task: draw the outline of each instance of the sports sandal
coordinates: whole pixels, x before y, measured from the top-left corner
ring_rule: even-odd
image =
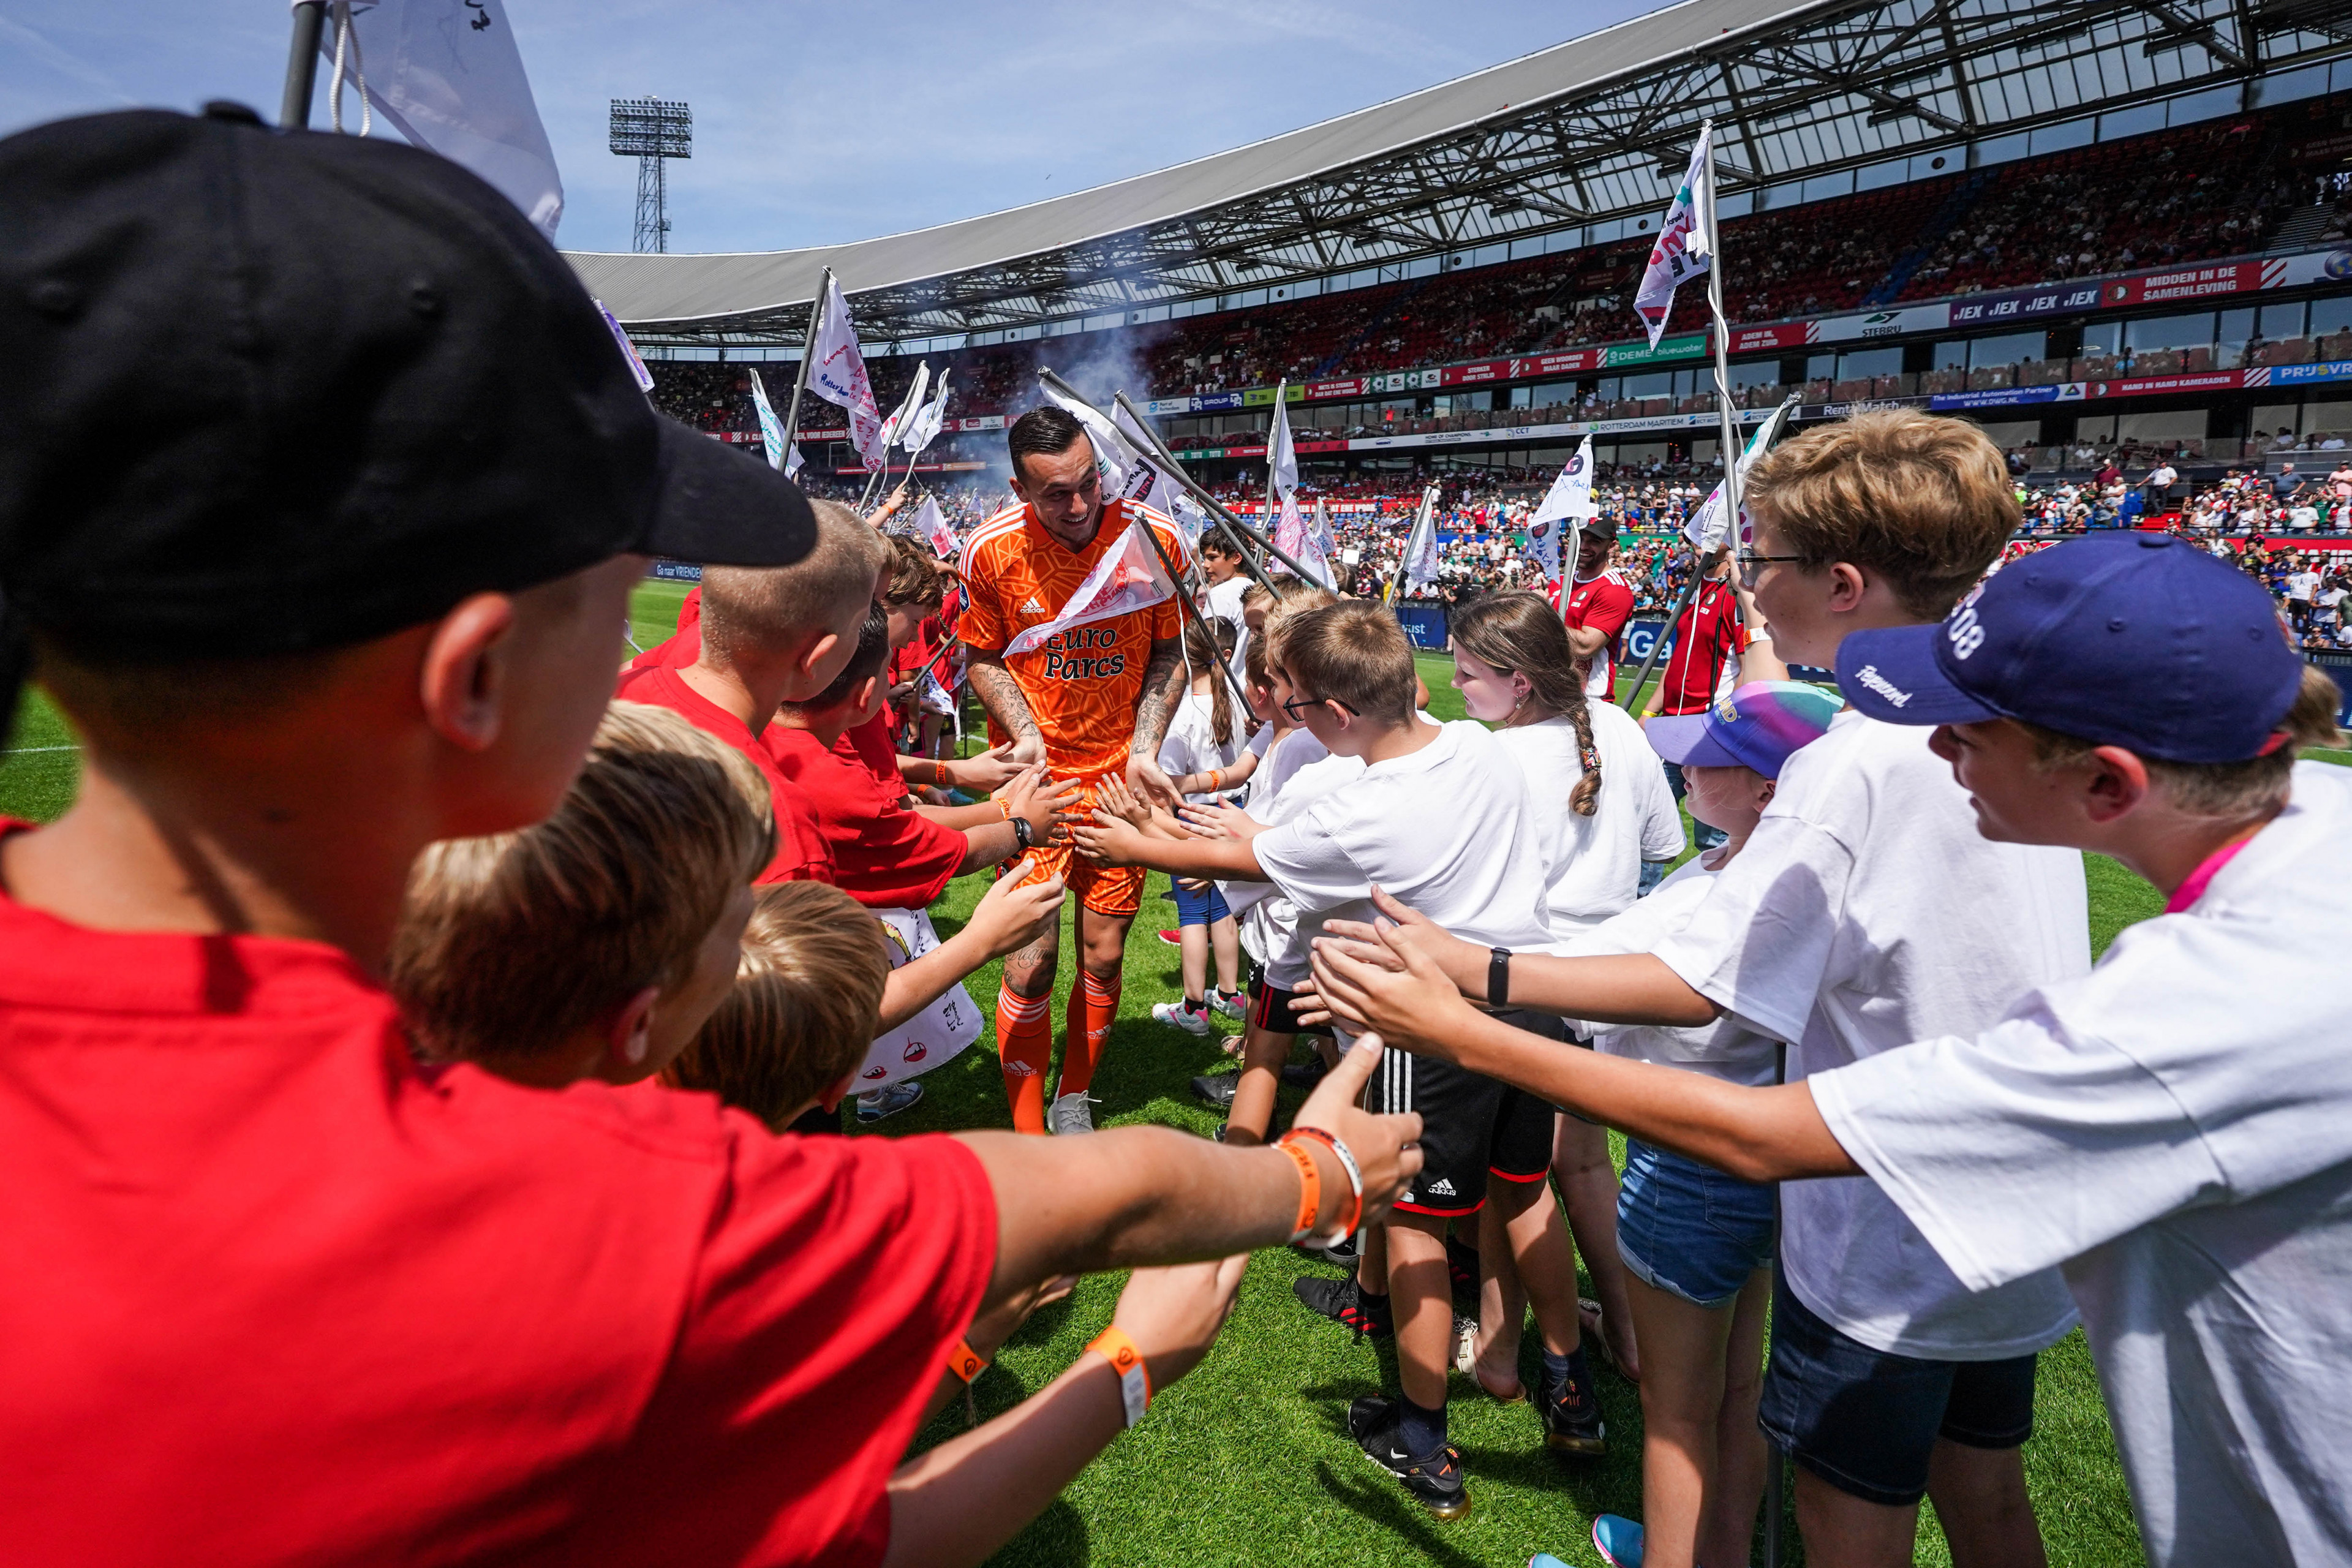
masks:
[[[1516,1384],[1508,1394],[1496,1394],[1476,1374],[1478,1321],[1473,1317],[1457,1317],[1454,1321],[1455,1347],[1454,1364],[1455,1370],[1470,1379],[1489,1399],[1506,1406],[1528,1403],[1528,1396],[1523,1383]]]

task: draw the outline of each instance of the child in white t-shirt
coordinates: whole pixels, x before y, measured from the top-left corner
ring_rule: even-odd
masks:
[[[1284,822],[1244,837],[1178,845],[1144,837],[1108,816],[1076,831],[1083,850],[1101,862],[1265,879],[1298,908],[1300,936],[1310,939],[1328,920],[1368,918],[1374,887],[1492,946],[1547,941],[1544,868],[1528,790],[1496,738],[1476,723],[1423,724],[1414,717],[1412,649],[1394,616],[1376,605],[1349,601],[1286,616],[1268,631],[1271,659],[1289,691],[1283,705],[1332,755],[1360,758],[1364,771]],[[1445,1381],[1454,1339],[1444,1234],[1450,1219],[1477,1213],[1493,1190],[1489,1176],[1515,1188],[1541,1185],[1550,1161],[1551,1107],[1477,1075],[1399,1057],[1399,1069],[1376,1080],[1369,1102],[1423,1115],[1423,1168],[1386,1226],[1387,1278],[1402,1389],[1400,1396],[1357,1400],[1349,1419],[1360,1445],[1436,1516],[1454,1518],[1470,1506],[1458,1451],[1445,1441]],[[1541,1415],[1550,1445],[1572,1453],[1601,1452],[1603,1429],[1577,1335],[1574,1274],[1564,1247],[1532,1247],[1517,1258],[1547,1346]]]
[[[1243,718],[1224,675],[1234,642],[1234,628],[1229,620],[1187,617],[1183,648],[1192,676],[1191,688],[1172,715],[1157,762],[1186,800],[1205,801],[1221,797],[1225,778],[1242,747]],[[1155,1020],[1202,1037],[1209,1033],[1216,1013],[1237,1018],[1244,1013],[1239,982],[1239,946],[1235,919],[1216,885],[1203,879],[1171,878],[1170,890],[1177,910],[1182,1001],[1153,1005]],[[1214,961],[1216,990],[1209,993],[1211,962]]]

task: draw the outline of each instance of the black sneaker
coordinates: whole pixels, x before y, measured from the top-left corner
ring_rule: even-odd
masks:
[[[1318,1056],[1307,1064],[1286,1064],[1280,1068],[1280,1079],[1284,1085],[1306,1089],[1311,1091],[1319,1085],[1328,1069]]]
[[[1360,1338],[1368,1334],[1375,1338],[1389,1338],[1394,1333],[1390,1300],[1385,1295],[1367,1298],[1360,1289],[1354,1276],[1342,1279],[1303,1276],[1293,1280],[1294,1294],[1307,1308],[1350,1328]]]
[[[1190,1081],[1195,1095],[1210,1105],[1220,1109],[1230,1107],[1236,1092],[1238,1071],[1210,1075],[1195,1076]]]
[[[1549,1390],[1539,1405],[1548,1447],[1555,1451],[1588,1458],[1606,1454],[1605,1427],[1595,1392],[1585,1383],[1571,1376],[1557,1390]]]
[[[1368,1457],[1400,1479],[1408,1492],[1437,1519],[1449,1521],[1465,1516],[1471,1507],[1459,1449],[1446,1443],[1430,1454],[1417,1457],[1407,1454],[1401,1446],[1399,1401],[1384,1396],[1370,1396],[1354,1400],[1349,1411],[1349,1432]]]

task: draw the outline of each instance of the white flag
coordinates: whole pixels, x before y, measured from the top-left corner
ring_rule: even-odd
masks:
[[[935,498],[926,495],[908,529],[911,535],[924,542],[941,561],[953,561],[958,552],[959,541],[941,512]]]
[[[351,8],[359,69],[346,73],[363,80],[366,100],[410,142],[464,165],[510,199],[551,242],[564,208],[562,181],[505,10],[505,0],[352,0]],[[337,29],[331,24],[320,33],[321,54],[332,60]]]
[[[1697,553],[1702,554],[1726,542],[1727,529],[1724,503],[1724,486],[1719,482],[1702,505],[1693,511],[1683,531]],[[1791,412],[1796,400],[1793,396],[1778,407],[1759,426],[1738,459],[1740,475],[1744,480],[1748,471],[1769,447]],[[1743,489],[1738,542],[1744,546],[1751,538],[1751,525]]]
[[[815,342],[805,351],[811,355],[806,389],[847,412],[851,439],[869,472],[884,467],[886,447],[882,438],[882,422],[850,315],[836,281],[829,280]]]
[[[1130,467],[1139,459],[1138,450],[1102,414],[1082,399],[1065,394],[1041,376],[1039,388],[1048,401],[1070,413],[1086,429],[1096,456],[1104,489],[1113,496],[1124,495],[1129,481]]]
[[[911,456],[919,454],[938,437],[943,426],[950,369],[943,369],[940,374],[935,393],[930,402],[919,411],[910,428],[901,438],[900,444]]]
[[[782,422],[773,409],[765,391],[761,378],[756,369],[746,372],[750,376],[754,410],[760,427],[765,456],[772,468],[786,468],[786,445]]]
[[[895,444],[904,447],[922,407],[929,383],[928,360],[919,363],[917,374],[901,404],[885,422],[883,428],[883,440],[885,447]]]
[[[1318,497],[1306,532],[1306,549],[1300,555],[1302,563],[1313,568],[1318,581],[1327,590],[1337,591],[1337,574],[1334,563],[1338,554],[1336,538],[1331,531],[1326,501]]]
[[[1401,569],[1407,591],[1419,588],[1437,580],[1440,575],[1440,559],[1435,523],[1437,488],[1433,484],[1425,489],[1421,508],[1405,546]]]
[[[1278,387],[1268,449],[1269,482],[1286,500],[1296,490],[1298,481],[1297,457],[1286,413],[1286,379]]]
[[[1714,197],[1711,162],[1711,122],[1704,124],[1683,181],[1664,216],[1634,300],[1634,310],[1646,325],[1651,347],[1655,348],[1664,330],[1677,285],[1705,274],[1713,264]]]
[[[1548,581],[1559,581],[1562,572],[1562,538],[1580,520],[1596,515],[1599,510],[1591,499],[1592,460],[1591,437],[1588,435],[1570,461],[1564,466],[1532,518],[1528,521],[1526,531]]]
[[[1003,650],[1006,658],[1033,651],[1054,637],[1076,626],[1143,610],[1172,598],[1178,590],[1161,564],[1158,551],[1142,531],[1150,524],[1139,516],[1101,558],[1054,619],[1019,633]]]

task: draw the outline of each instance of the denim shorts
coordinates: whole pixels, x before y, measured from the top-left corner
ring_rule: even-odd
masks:
[[[1171,893],[1178,910],[1179,926],[1207,925],[1231,917],[1231,912],[1215,883],[1209,882],[1204,889],[1197,892],[1186,888],[1181,880],[1171,879]]]
[[[1729,1305],[1757,1268],[1771,1266],[1776,1235],[1775,1195],[1772,1186],[1741,1181],[1681,1156],[1629,1138],[1618,1208],[1618,1248],[1627,1269],[1646,1284],[1707,1309]]]
[[[1780,1278],[1777,1284],[1769,1359],[1759,1401],[1759,1425],[1771,1442],[1818,1478],[1849,1495],[1885,1506],[1914,1505],[1926,1492],[1932,1452],[1938,1439],[1993,1451],[2021,1447],[2032,1434],[2037,1357],[2032,1354],[1996,1361],[1963,1362],[1923,1360],[1880,1351],[1856,1341],[1805,1307]]]

